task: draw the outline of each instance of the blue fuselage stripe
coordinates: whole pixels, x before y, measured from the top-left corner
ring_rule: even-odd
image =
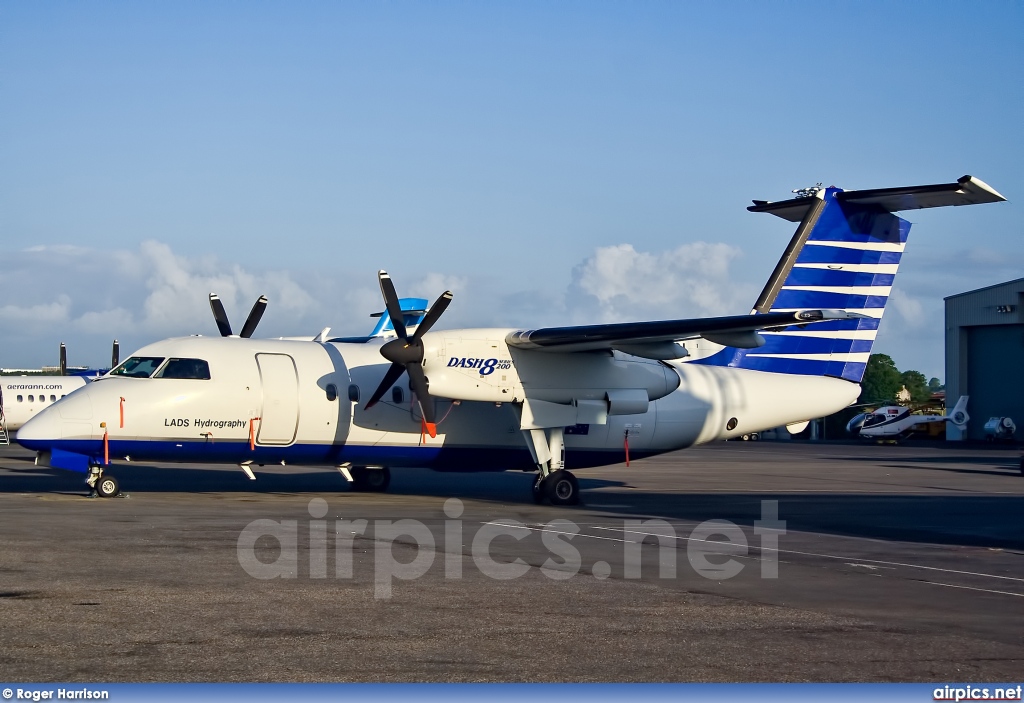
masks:
[[[240,463],[266,464],[329,465],[343,464],[427,468],[442,471],[480,472],[516,470],[530,471],[535,468],[527,447],[469,447],[423,446],[419,447],[346,444],[342,445],[298,444],[287,446],[258,446],[251,451],[247,442],[224,441],[211,443],[203,441],[129,440],[110,439],[109,450],[112,460],[128,456],[134,462]],[[26,448],[42,451],[56,449],[89,457],[99,465],[104,454],[102,440],[67,440],[21,441]],[[613,464],[623,461],[622,449],[580,449],[566,452],[567,468],[583,468]],[[631,451],[631,459],[658,454],[637,448]]]

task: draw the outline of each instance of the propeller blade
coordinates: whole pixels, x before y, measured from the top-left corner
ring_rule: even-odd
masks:
[[[399,338],[404,339],[408,338],[407,331],[404,322],[404,315],[401,308],[395,287],[389,275],[383,269],[378,272],[379,283],[381,290],[390,319],[395,331]]]
[[[222,302],[217,294],[211,293],[209,297],[210,305],[219,331],[222,337],[227,337],[232,335],[230,324]]]
[[[431,307],[418,327],[414,335],[414,339],[419,340],[433,326],[447,308],[452,301],[453,295],[450,291],[445,291],[435,302]]]
[[[367,409],[373,406],[394,383],[403,371],[407,371],[410,378],[410,385],[419,402],[425,428],[432,438],[436,437],[436,424],[434,403],[429,393],[428,382],[423,370],[424,350],[421,338],[436,322],[448,307],[454,295],[449,291],[444,292],[425,315],[413,337],[409,337],[399,299],[393,283],[386,271],[380,270],[377,275],[387,311],[398,338],[380,346],[380,355],[393,363],[385,377],[365,407]]]
[[[383,396],[395,383],[401,375],[405,372],[406,368],[404,365],[397,363],[392,363],[381,382],[372,396],[369,401],[365,404],[364,409],[368,409],[375,405]]]
[[[436,425],[433,400],[429,394],[427,379],[420,364],[411,364],[406,367],[409,374],[411,387],[416,394],[427,431],[432,438],[436,438]]]
[[[67,375],[67,362],[66,349],[65,344],[61,341],[59,351],[59,361],[60,375],[63,376]]]
[[[250,338],[254,332],[263,315],[268,303],[266,296],[261,295],[252,308],[244,324],[239,336],[243,338]]]
[[[112,369],[118,366],[119,362],[119,343],[117,339],[115,339],[112,344],[112,348],[111,367]]]

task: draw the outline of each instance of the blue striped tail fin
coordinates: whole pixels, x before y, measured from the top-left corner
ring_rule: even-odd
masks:
[[[774,203],[756,201],[749,211],[768,212],[800,224],[754,307],[753,314],[794,310],[827,309],[859,313],[860,319],[836,320],[761,332],[766,344],[750,350],[727,347],[712,356],[692,362],[780,373],[833,376],[860,383],[887,303],[912,224],[892,213],[902,210],[1002,201],[1003,197],[978,179],[967,176],[952,184],[848,192],[833,187],[802,192],[800,198]]]

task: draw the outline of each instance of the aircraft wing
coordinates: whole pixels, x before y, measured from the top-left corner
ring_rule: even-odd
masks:
[[[534,330],[518,330],[508,334],[505,341],[512,348],[566,353],[617,349],[638,356],[657,359],[674,359],[686,356],[686,351],[674,344],[677,341],[701,337],[722,345],[753,349],[764,344],[764,339],[757,334],[758,330],[808,324],[828,320],[863,319],[865,315],[839,310],[797,310],[733,316],[549,328]]]

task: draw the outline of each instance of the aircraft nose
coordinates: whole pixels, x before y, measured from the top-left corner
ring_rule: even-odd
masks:
[[[61,439],[82,439],[91,438],[93,434],[93,401],[88,386],[72,393],[52,405],[47,407],[29,420],[19,429],[15,438],[18,443],[27,448],[39,451],[53,449]]]
[[[15,439],[21,445],[29,449],[40,451],[51,449],[55,442],[61,438],[63,421],[56,404],[39,412],[26,422],[17,432]]]

